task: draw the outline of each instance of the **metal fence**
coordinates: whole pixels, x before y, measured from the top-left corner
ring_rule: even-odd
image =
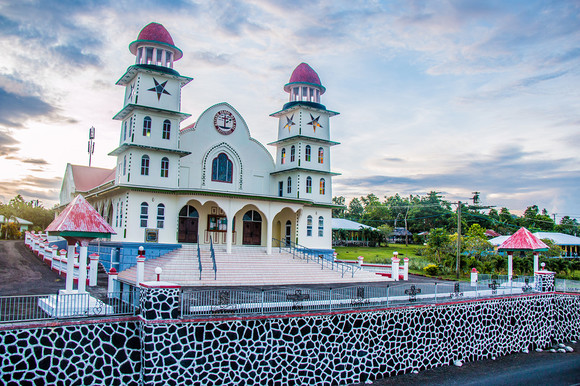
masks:
[[[565,292],[580,292],[580,281],[569,280],[565,279],[555,279],[555,287],[556,291]]]
[[[533,293],[533,277],[521,277],[516,280],[505,282],[494,279],[478,282],[474,285],[468,282],[407,284],[383,286],[357,286],[329,289],[286,288],[266,291],[230,290],[210,290],[183,292],[181,313],[183,317],[226,314],[230,313],[241,314],[257,314],[286,313],[298,311],[327,311],[362,308],[373,308],[387,306],[402,306],[420,304],[443,303],[464,300]]]
[[[94,317],[128,315],[134,315],[138,309],[139,295],[138,290],[126,288],[122,291],[110,292],[101,298],[96,298],[87,293],[30,295],[22,296],[0,296],[0,323],[22,322],[86,317]]]
[[[355,273],[361,269],[358,264],[350,264],[337,261],[332,257],[320,253],[316,250],[310,249],[290,241],[283,241],[273,238],[273,247],[278,248],[280,252],[284,250],[285,251],[292,255],[293,259],[298,258],[306,261],[307,263],[311,261],[321,265],[321,270],[325,268],[341,272],[342,277],[344,277],[345,273],[350,273],[353,278]]]

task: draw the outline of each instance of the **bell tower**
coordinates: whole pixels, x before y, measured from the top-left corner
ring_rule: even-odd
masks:
[[[177,188],[180,158],[190,153],[179,149],[179,130],[180,122],[191,115],[181,112],[181,88],[190,82],[192,78],[182,76],[173,68],[174,62],[180,59],[183,55],[182,51],[176,47],[170,34],[160,23],[150,23],[142,29],[137,39],[129,45],[130,52],[136,56],[135,64],[129,67],[123,76],[117,81],[117,85],[125,86],[124,107],[112,118],[121,122],[121,129],[119,147],[108,154],[117,157],[116,184],[135,185],[168,188]]]
[[[302,63],[296,67],[284,89],[289,95],[289,102],[284,105],[283,109],[270,115],[279,119],[278,130],[278,140],[270,144],[276,147],[276,171],[271,173],[275,191],[271,193],[281,197],[307,199],[315,203],[328,204],[332,203],[332,185],[331,178],[338,173],[331,173],[330,154],[330,148],[338,143],[330,140],[330,118],[339,113],[327,109],[321,102],[321,97],[326,91],[317,73],[306,63]]]

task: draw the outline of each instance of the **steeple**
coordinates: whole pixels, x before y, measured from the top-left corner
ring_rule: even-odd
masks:
[[[182,51],[176,46],[170,34],[160,23],[150,23],[141,30],[136,40],[129,45],[130,52],[136,56],[136,63],[130,66],[116,84],[125,87],[125,95],[122,109],[113,118],[122,122],[119,146],[108,155],[117,156],[117,183],[173,188],[178,187],[178,173],[181,157],[190,153],[179,149],[179,126],[181,121],[191,115],[181,112],[181,88],[189,83],[192,79],[181,75],[173,68],[174,61],[179,60],[183,55]]]
[[[129,45],[129,49],[132,54],[136,56],[136,60],[135,64],[163,66],[164,67],[173,68],[173,62],[178,60],[183,57],[183,52],[175,45],[171,36],[164,26],[160,24],[152,22],[143,28],[138,36],[138,38]]]
[[[289,101],[284,105],[282,110],[270,115],[279,119],[278,132],[278,140],[270,144],[277,147],[276,162],[276,171],[270,174],[275,178],[276,183],[273,194],[283,197],[302,198],[309,199],[314,202],[328,204],[332,201],[331,179],[336,173],[331,172],[330,163],[330,148],[338,143],[330,141],[330,118],[338,114],[327,109],[321,103],[321,96],[326,90],[322,84],[318,75],[307,63],[301,63],[294,69],[288,83],[284,86],[284,90],[290,94]]]

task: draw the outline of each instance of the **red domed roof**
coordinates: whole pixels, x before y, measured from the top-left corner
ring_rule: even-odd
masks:
[[[132,42],[129,47],[131,53],[136,54],[137,50],[137,44],[145,41],[152,42],[169,46],[175,50],[175,60],[179,60],[182,56],[182,52],[176,47],[172,38],[170,34],[163,25],[153,22],[145,26],[140,32],[136,41]]]
[[[320,87],[322,92],[320,93],[324,93],[325,89],[322,85],[320,79],[318,75],[308,64],[303,62],[296,67],[292,74],[288,83],[284,87],[285,91],[289,92],[290,88],[289,86],[294,83],[305,83],[314,85]]]
[[[173,40],[171,36],[164,26],[158,23],[152,22],[143,28],[138,36],[137,40],[146,40],[160,42],[175,46]]]

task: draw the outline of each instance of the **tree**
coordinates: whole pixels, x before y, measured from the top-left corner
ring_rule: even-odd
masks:
[[[388,238],[392,231],[393,231],[393,227],[392,227],[387,224],[383,224],[378,227],[378,230],[381,234],[385,243],[385,246],[388,247]]]
[[[346,208],[345,204],[346,200],[344,196],[339,196],[337,197],[333,197],[332,201],[334,203],[332,204],[343,206],[340,208],[333,208],[332,211],[332,217],[335,218],[344,218],[346,213]]]
[[[347,217],[352,220],[359,220],[361,219],[363,215],[364,209],[359,199],[355,197],[356,198],[353,198],[349,204]]]
[[[474,224],[472,225],[471,225],[466,233],[467,238],[468,237],[479,237],[483,239],[485,239],[485,229],[483,228],[478,224]]]
[[[448,245],[450,241],[450,237],[446,230],[442,228],[436,228],[431,230],[428,239],[428,248],[435,253],[438,262],[440,263],[443,252]]]
[[[569,218],[571,217],[569,216],[565,216],[561,219],[559,224],[555,226],[555,231],[571,235],[577,235],[580,231],[580,225],[576,219]]]

